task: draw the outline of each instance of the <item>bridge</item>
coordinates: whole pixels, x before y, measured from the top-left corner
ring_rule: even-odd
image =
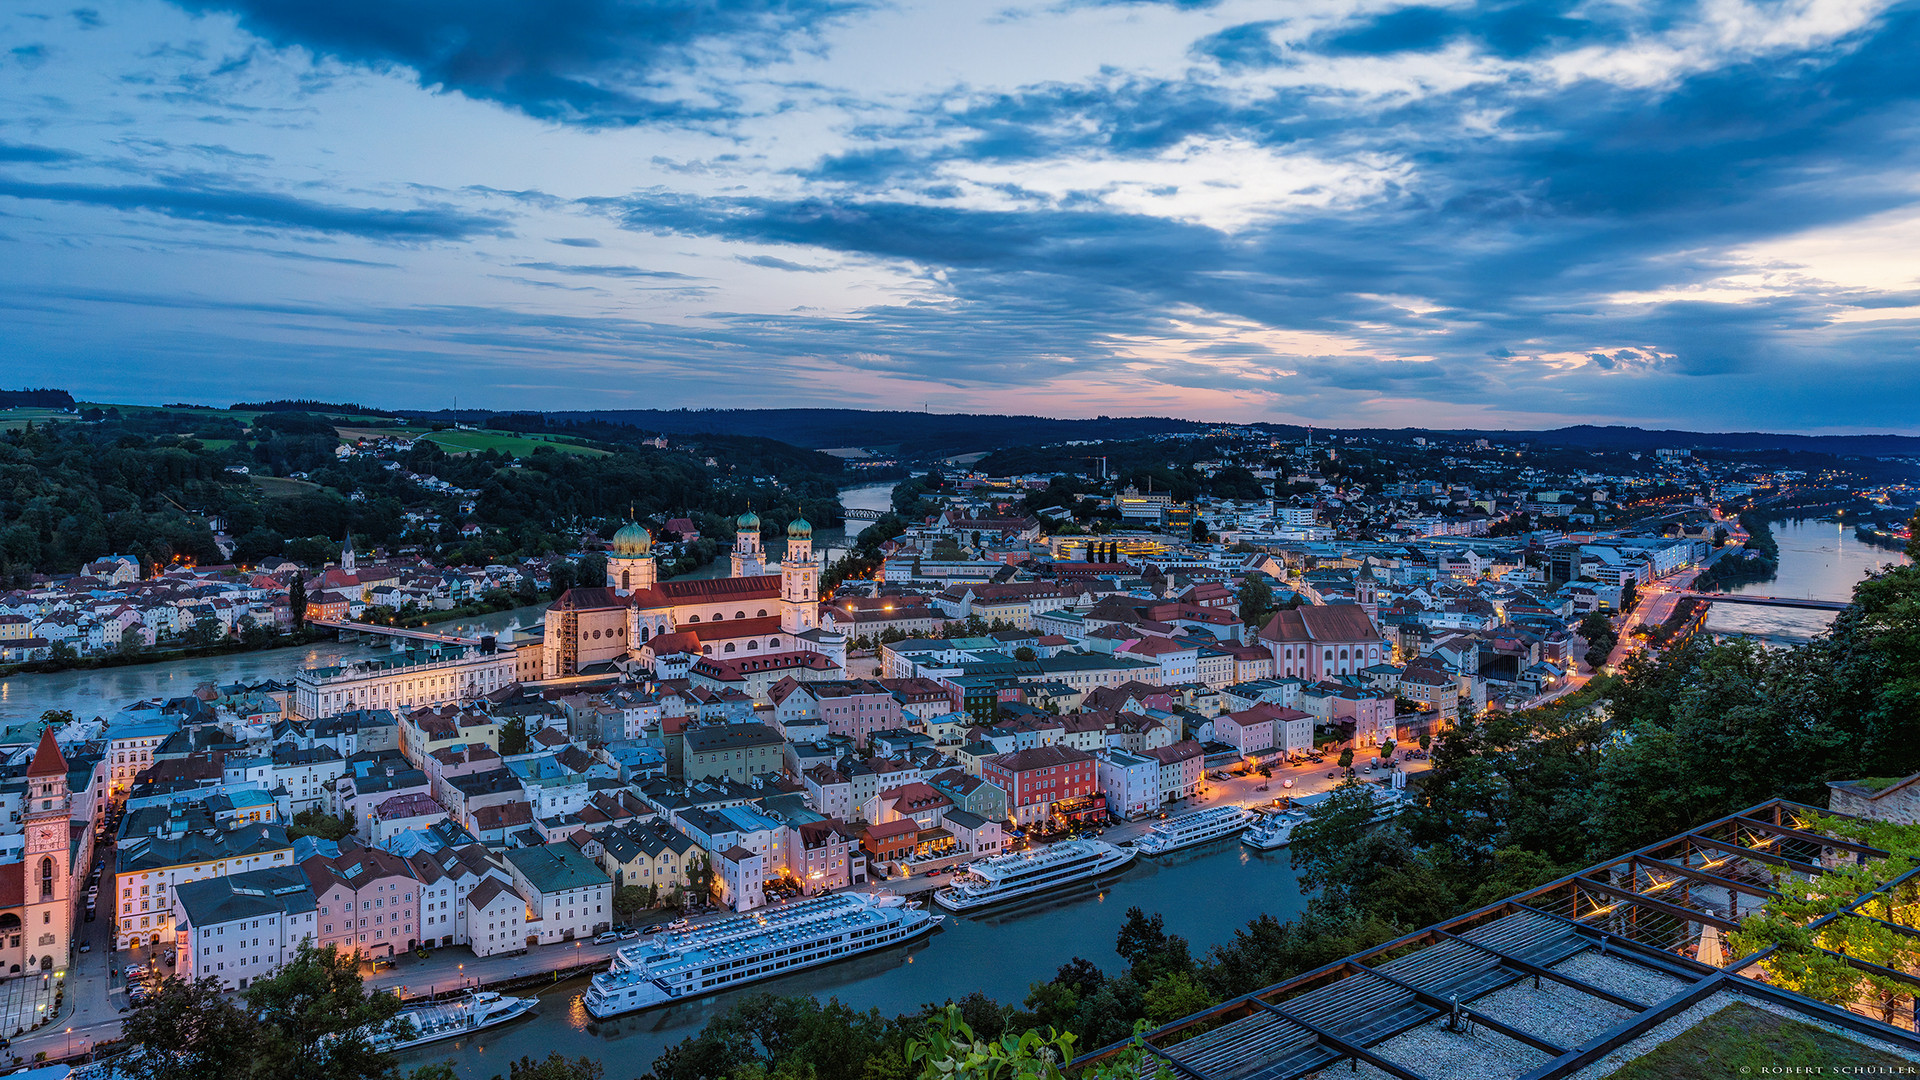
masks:
[[[842,514],[843,519],[852,520],[877,521],[884,515],[884,511],[865,509],[843,509]]]
[[[1713,602],[1819,610],[1840,611],[1849,606],[1849,602],[1805,598],[1785,597],[1750,594],[1731,594],[1684,591],[1681,596]]]
[[[346,633],[356,633],[447,645],[480,645],[479,639],[439,633],[421,629],[414,629],[341,620],[316,620],[308,620],[308,625],[331,629]]]

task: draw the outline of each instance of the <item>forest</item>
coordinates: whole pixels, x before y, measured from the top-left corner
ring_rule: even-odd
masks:
[[[148,568],[183,560],[205,565],[223,561],[209,524],[221,524],[238,545],[231,558],[243,564],[278,555],[307,561],[331,551],[348,532],[363,546],[411,547],[449,564],[471,565],[574,550],[581,530],[610,528],[630,516],[659,527],[668,517],[689,516],[707,537],[731,535],[730,517],[752,507],[776,531],[797,515],[825,527],[839,522],[840,461],[766,439],[731,436],[698,437],[661,449],[641,444],[646,433],[622,428],[626,442],[580,442],[586,452],[562,452],[542,446],[518,459],[495,448],[459,454],[421,438],[397,461],[336,455],[342,420],[312,412],[275,408],[253,415],[203,409],[89,409],[72,418],[33,422],[0,435],[0,582],[19,584],[30,574],[70,573],[106,553],[135,554]],[[436,478],[471,495],[430,490],[406,474]],[[463,523],[481,526],[479,536],[461,535]]]

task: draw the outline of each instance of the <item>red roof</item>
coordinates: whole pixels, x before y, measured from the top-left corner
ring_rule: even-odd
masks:
[[[31,777],[64,775],[68,770],[67,762],[60,750],[51,727],[43,728],[41,740],[26,774]]]

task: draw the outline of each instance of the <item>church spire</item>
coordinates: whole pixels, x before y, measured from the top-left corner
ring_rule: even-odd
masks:
[[[42,737],[26,773],[29,777],[63,775],[68,771],[68,764],[56,740],[53,727],[49,725],[43,729]]]

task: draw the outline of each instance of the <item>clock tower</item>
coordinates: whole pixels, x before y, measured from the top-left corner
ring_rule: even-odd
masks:
[[[25,851],[20,871],[23,875],[21,945],[27,970],[49,971],[65,967],[68,960],[72,917],[71,888],[71,817],[67,775],[67,763],[55,739],[51,726],[44,730],[39,745],[27,771],[29,801],[23,812]]]

